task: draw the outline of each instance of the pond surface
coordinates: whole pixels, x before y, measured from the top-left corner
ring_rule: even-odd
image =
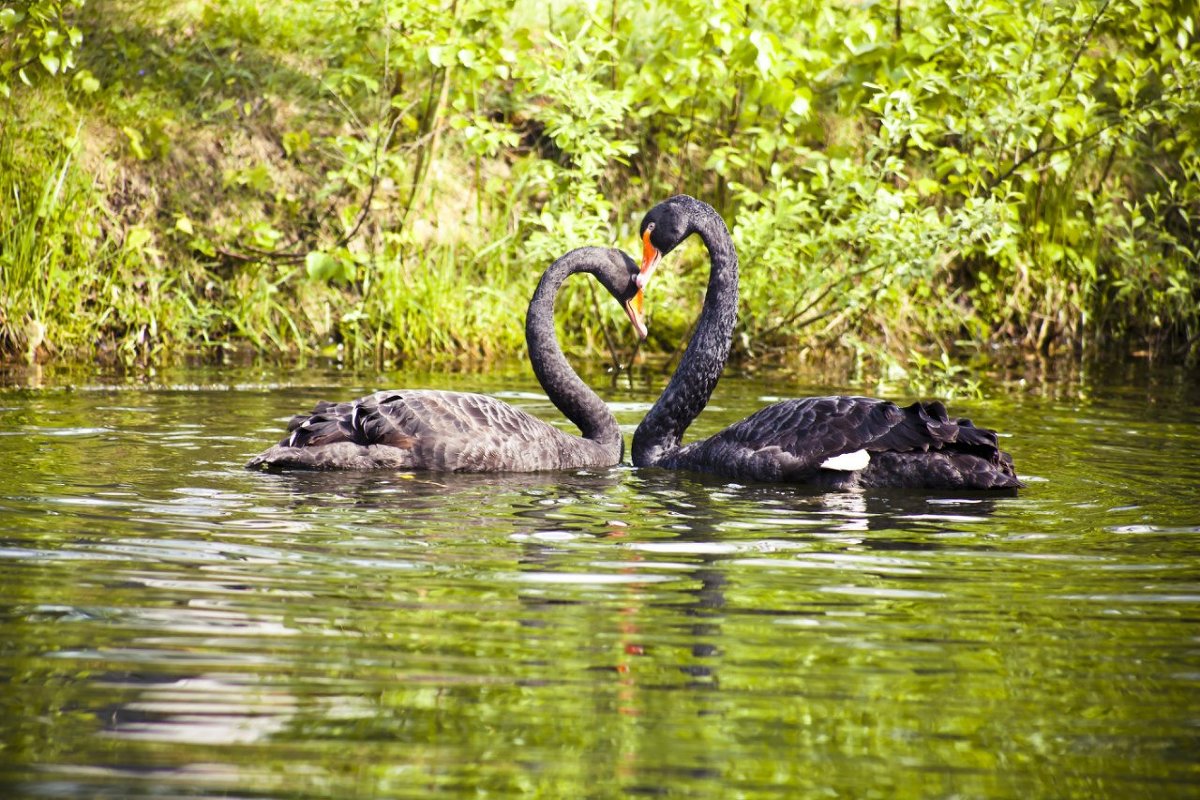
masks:
[[[323,398],[349,398],[377,388],[416,386],[488,391],[552,420],[557,416],[523,367],[501,375],[352,375],[331,371],[185,370],[141,380],[13,373],[0,393],[0,679],[0,797],[340,798],[361,797],[1197,797],[1200,793],[1200,395],[1194,373],[1136,368],[1055,384],[996,384],[982,401],[954,401],[951,410],[1002,431],[1028,488],[1017,495],[890,493],[829,494],[628,468],[523,476],[253,473],[241,469],[248,457],[280,438],[286,418]],[[778,397],[865,389],[779,376],[725,379],[692,434],[711,432]],[[629,434],[650,404],[658,372],[604,391]]]

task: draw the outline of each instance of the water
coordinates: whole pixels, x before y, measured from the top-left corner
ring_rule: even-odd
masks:
[[[1198,797],[1200,790],[1200,395],[1194,374],[1134,369],[1106,377],[1000,386],[983,402],[954,402],[951,409],[1002,430],[1028,488],[1017,496],[910,493],[825,494],[624,467],[532,476],[256,474],[240,468],[250,455],[280,437],[284,418],[322,398],[356,396],[378,385],[331,371],[180,370],[147,380],[12,373],[0,395],[0,443],[5,453],[0,505],[0,796],[61,798],[638,797]],[[724,380],[696,432],[710,432],[777,397],[845,389],[783,376]],[[519,406],[555,418],[524,369],[488,376],[391,375],[377,384],[492,390]],[[629,433],[653,398],[646,384],[606,391]]]

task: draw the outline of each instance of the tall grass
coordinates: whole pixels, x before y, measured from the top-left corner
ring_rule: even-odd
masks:
[[[80,337],[90,322],[81,308],[90,288],[88,276],[71,268],[81,253],[85,259],[100,256],[84,232],[94,228],[95,207],[73,164],[78,140],[43,149],[37,139],[20,143],[10,121],[0,141],[0,175],[5,179],[0,197],[0,320],[0,350],[25,353],[31,357],[41,346],[60,346]],[[40,169],[29,169],[29,162],[40,162]],[[35,149],[32,157],[17,148]],[[74,325],[67,321],[78,318]]]
[[[0,136],[0,339],[0,351],[28,358],[91,355],[130,361],[156,357],[163,347],[199,330],[200,311],[192,298],[192,287],[183,285],[188,273],[166,268],[166,256],[154,246],[155,233],[143,224],[120,226],[88,172],[79,166],[82,124],[72,130],[40,128],[26,129],[23,136]],[[52,87],[41,99],[52,109],[62,98]]]
[[[319,352],[376,364],[494,359],[523,349],[521,318],[539,273],[556,255],[583,244],[636,246],[636,222],[650,205],[680,190],[714,202],[729,222],[743,258],[743,303],[734,351],[740,358],[794,361],[828,352],[950,372],[964,347],[1005,347],[1072,354],[1118,347],[1177,357],[1200,355],[1200,160],[1200,53],[1193,14],[1180,2],[1148,6],[1114,0],[868,4],[717,0],[540,6],[491,0],[173,4],[158,0],[91,0],[73,19],[84,35],[75,57],[88,80],[49,78],[12,88],[0,150],[0,354],[31,358],[107,355],[129,361],[197,349],[217,355],[234,346],[285,356]],[[673,353],[686,338],[703,294],[703,253],[691,247],[661,272],[650,292],[651,350]],[[573,281],[559,304],[567,347],[596,354],[629,341],[618,311],[584,281]]]

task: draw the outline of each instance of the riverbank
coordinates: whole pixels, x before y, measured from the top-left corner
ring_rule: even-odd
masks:
[[[1194,22],[1183,14],[1115,8],[1109,3],[826,8],[767,2],[748,12],[736,4],[658,3],[627,9],[552,8],[487,0],[449,7],[375,0],[344,8],[314,2],[186,4],[93,0],[67,17],[80,32],[75,71],[11,82],[0,146],[0,353],[12,361],[101,360],[132,364],[192,357],[221,361],[249,352],[270,358],[331,357],[356,365],[473,364],[520,356],[524,346],[520,320],[541,268],[570,247],[603,243],[635,252],[640,215],[657,201],[681,190],[713,202],[731,225],[743,264],[741,317],[733,356],[739,361],[803,362],[831,351],[914,370],[950,372],[974,352],[1090,353],[1143,351],[1165,360],[1194,360],[1200,352],[1200,161],[1197,154],[1200,72]],[[703,296],[704,252],[692,245],[660,270],[649,296],[650,354],[669,355],[685,341]],[[624,318],[584,281],[574,281],[559,302],[562,337],[575,355],[632,351]]]

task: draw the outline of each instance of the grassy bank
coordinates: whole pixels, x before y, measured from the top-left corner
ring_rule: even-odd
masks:
[[[681,190],[711,201],[731,223],[745,269],[736,355],[793,362],[831,349],[949,370],[944,354],[966,347],[1081,353],[1121,349],[1194,360],[1200,350],[1200,56],[1194,8],[1182,2],[1001,3],[982,0],[880,4],[676,2],[563,4],[396,0],[174,3],[90,0],[65,9],[64,30],[79,29],[78,45],[29,65],[22,82],[9,56],[0,148],[0,353],[12,359],[105,358],[133,362],[187,352],[336,353],[349,360],[391,363],[486,360],[522,350],[521,316],[541,268],[572,246],[610,243],[634,251],[639,216],[658,200]],[[651,351],[671,352],[685,339],[702,297],[703,252],[692,247],[659,273],[649,298]],[[584,281],[576,281],[560,306],[563,336],[576,351],[605,352],[607,336],[631,342],[619,312]],[[6,17],[0,45],[11,55],[47,39],[20,40],[23,22]]]

